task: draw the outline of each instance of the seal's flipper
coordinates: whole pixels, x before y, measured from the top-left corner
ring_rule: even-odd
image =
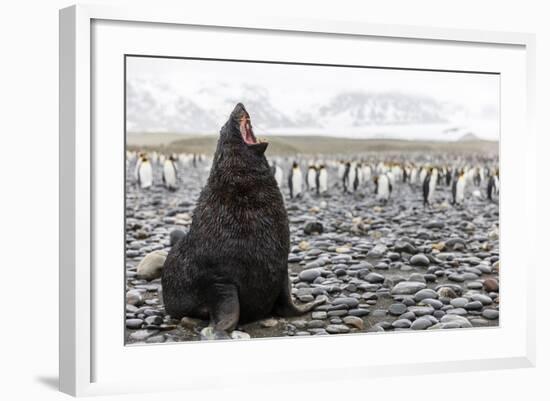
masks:
[[[320,297],[316,300],[302,305],[296,305],[292,302],[290,284],[287,279],[279,296],[276,302],[274,313],[280,316],[284,317],[288,317],[299,316],[310,311],[317,306],[323,304],[327,301],[327,297]]]
[[[234,284],[214,284],[211,288],[208,295],[209,305],[208,305],[210,317],[210,327],[211,325],[216,333],[221,331],[229,333],[235,329],[239,320],[240,309],[238,295],[238,290]]]

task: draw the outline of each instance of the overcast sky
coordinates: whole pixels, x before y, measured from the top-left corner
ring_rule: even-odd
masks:
[[[232,101],[253,96],[250,91],[258,91],[270,101],[274,109],[290,117],[305,112],[314,114],[338,94],[349,92],[363,92],[372,94],[389,93],[397,95],[427,98],[461,111],[447,114],[451,123],[474,131],[476,135],[489,139],[498,139],[499,125],[499,76],[483,74],[339,67],[291,65],[256,63],[211,61],[138,57],[128,57],[127,62],[127,81],[140,91],[146,91],[155,102],[166,109],[179,97],[191,100],[199,106],[212,111],[213,116],[228,115],[228,98]],[[136,131],[147,131],[143,114],[139,123],[133,122],[130,114],[128,124]],[[163,130],[162,122],[156,122],[150,126],[162,125],[157,130]],[[341,118],[338,124],[347,124]],[[249,110],[253,117],[255,110]],[[169,119],[169,112],[163,119]]]

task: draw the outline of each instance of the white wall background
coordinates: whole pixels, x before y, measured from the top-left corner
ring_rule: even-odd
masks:
[[[5,400],[34,399],[47,400],[68,398],[57,392],[57,343],[58,179],[58,9],[73,3],[62,0],[3,1],[0,10],[0,138],[1,142],[0,171],[0,275],[2,279],[0,297],[0,393]],[[532,32],[537,34],[537,120],[534,126],[538,132],[538,212],[540,217],[536,233],[529,233],[541,254],[537,278],[538,362],[534,369],[387,378],[355,383],[319,383],[299,387],[276,383],[269,389],[252,388],[246,393],[228,390],[222,393],[204,392],[192,396],[202,399],[388,399],[444,399],[449,400],[480,399],[548,399],[547,381],[550,376],[549,325],[550,298],[548,294],[550,279],[547,251],[549,214],[548,159],[550,129],[547,117],[550,103],[550,28],[546,1],[527,0],[517,1],[479,0],[443,1],[439,0],[355,1],[286,0],[260,1],[157,1],[151,2],[156,8],[175,3],[192,10],[199,8],[226,15],[236,11],[270,15],[342,20],[359,20],[367,22]],[[183,395],[156,394],[152,395],[109,397],[104,399],[153,400]],[[138,1],[101,1],[96,3],[130,4]],[[158,369],[144,366],[136,368]]]

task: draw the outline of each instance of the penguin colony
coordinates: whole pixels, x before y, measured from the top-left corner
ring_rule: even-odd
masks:
[[[464,205],[465,201],[472,197],[493,202],[498,200],[500,188],[500,177],[497,157],[456,156],[444,158],[445,164],[437,159],[411,162],[397,156],[395,160],[386,159],[378,160],[374,157],[331,158],[321,157],[315,158],[302,155],[293,157],[282,157],[276,156],[270,158],[271,170],[285,199],[298,199],[304,196],[315,196],[326,197],[338,190],[350,196],[360,193],[370,196],[383,204],[391,201],[393,191],[396,186],[407,185],[414,189],[425,208],[446,201],[453,205]],[[150,189],[154,185],[160,185],[170,191],[174,191],[185,184],[185,171],[189,169],[201,169],[207,172],[211,164],[211,158],[203,154],[192,153],[165,154],[154,151],[128,151],[126,161],[129,166],[133,166],[135,185],[142,190]],[[410,159],[422,159],[422,157],[410,157]]]
[[[310,293],[302,294],[306,282],[311,290],[323,279],[336,292],[328,292],[330,303],[357,291],[348,288],[364,282],[366,277],[352,276],[356,263],[341,270],[339,261],[321,269],[332,272],[328,277],[320,276],[310,283],[310,277],[300,278],[305,265],[317,259],[308,246],[316,243],[336,258],[345,258],[350,245],[358,248],[357,254],[367,253],[362,244],[374,245],[410,242],[422,253],[429,247],[435,257],[437,247],[446,246],[440,255],[445,255],[448,248],[462,260],[475,260],[478,254],[494,263],[499,258],[498,219],[500,183],[498,153],[392,152],[279,156],[267,153],[270,170],[282,194],[289,218],[291,246],[288,265],[293,294],[299,302],[311,302]],[[161,151],[151,149],[135,148],[127,153],[126,182],[126,278],[128,303],[138,303],[127,306],[127,343],[145,342],[139,337],[145,327],[159,332],[162,337],[152,336],[148,342],[199,340],[202,326],[187,328],[194,322],[168,318],[158,277],[150,280],[149,272],[155,277],[162,268],[167,251],[187,233],[194,220],[196,198],[206,184],[212,162],[211,154],[178,153],[168,147]],[[275,316],[277,326],[266,328],[263,320],[236,329],[236,336],[248,334],[252,337],[294,335],[286,329],[294,320],[280,320]],[[410,268],[406,262],[399,267],[388,252],[382,259],[366,260],[374,266],[371,270],[384,276],[389,264],[389,278],[396,274],[405,277],[424,271],[425,267],[413,267],[412,272],[401,268]],[[476,284],[480,279],[450,284],[447,274],[435,278],[434,286],[445,284],[461,287],[466,294],[470,291],[469,284]],[[358,332],[370,331],[371,324],[392,323],[399,318],[389,314],[383,317],[371,317]],[[386,307],[387,297],[380,303],[375,300],[359,300],[372,305],[371,311]],[[498,260],[487,280],[498,283]],[[160,317],[139,315],[144,310],[156,311]],[[295,319],[318,322],[311,314]],[[446,270],[455,272],[454,259]],[[487,308],[494,314],[497,302]],[[498,319],[483,324],[498,324]],[[414,254],[416,250],[399,252]],[[467,241],[466,249],[460,239]],[[159,326],[159,317],[165,318]]]

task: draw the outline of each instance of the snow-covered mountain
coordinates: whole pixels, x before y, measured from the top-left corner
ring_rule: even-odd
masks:
[[[258,135],[273,134],[290,134],[343,135],[349,137],[394,137],[412,139],[428,139],[455,140],[464,135],[465,130],[479,137],[494,137],[495,124],[476,123],[479,118],[475,111],[470,111],[461,105],[438,101],[430,97],[392,92],[342,91],[327,99],[319,99],[312,96],[309,104],[302,104],[298,107],[288,107],[281,98],[278,105],[266,88],[256,85],[233,86],[223,83],[205,84],[195,91],[184,88],[180,91],[175,87],[138,80],[127,83],[127,126],[129,132],[169,132],[195,134],[218,132],[236,103],[243,102],[251,114]]]

